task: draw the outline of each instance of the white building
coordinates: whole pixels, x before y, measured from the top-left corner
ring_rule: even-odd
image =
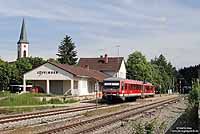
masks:
[[[78,65],[82,67],[83,67],[99,71],[104,73],[110,76],[111,77],[123,78],[126,79],[126,71],[125,62],[123,57],[108,57],[106,53],[104,58],[103,56],[102,56],[98,58],[80,58]]]
[[[49,62],[46,63],[24,74],[24,79],[23,84],[24,88],[24,92],[26,92],[26,81],[30,79],[33,83],[33,87],[38,87],[48,94],[72,94],[73,96],[77,96],[94,94],[95,92],[95,87],[99,87],[99,83],[103,82],[104,79],[109,77],[109,76],[105,74],[95,70],[83,68],[82,67],[72,66],[64,64],[60,64]]]

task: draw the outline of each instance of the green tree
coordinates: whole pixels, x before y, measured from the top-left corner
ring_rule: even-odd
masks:
[[[10,73],[8,68],[8,64],[6,63],[1,63],[0,66],[0,90],[7,90],[10,82],[9,75],[10,77]]]
[[[167,89],[173,87],[173,79],[175,76],[176,70],[172,65],[171,63],[167,61],[165,57],[161,54],[158,58],[156,56],[152,61],[151,59],[151,64],[153,65],[157,65],[158,68],[160,72],[160,84],[162,88],[163,92],[166,92]]]
[[[22,82],[20,80],[21,77],[20,76],[19,71],[16,66],[15,64],[9,64],[9,67],[8,67],[10,74],[9,78],[10,80],[10,85],[21,84]]]
[[[161,73],[158,66],[155,64],[150,64],[151,72],[151,82],[152,82],[154,86],[159,87],[160,87],[160,86],[162,82]]]
[[[5,63],[0,57],[0,64]]]
[[[199,81],[198,81],[194,83],[192,87],[192,91],[190,91],[188,98],[189,103],[191,106],[192,107],[197,106],[198,107],[199,106],[200,98],[200,88]]]
[[[58,60],[60,63],[65,64],[73,65],[77,63],[76,62],[78,58],[76,58],[77,54],[77,51],[75,49],[75,45],[73,41],[72,43],[72,38],[70,36],[66,35],[64,39],[62,40],[60,46],[59,44],[58,52],[57,56],[59,57]]]
[[[146,59],[146,57],[140,53],[142,52],[137,51],[133,52],[133,53],[129,55],[127,62],[127,77],[130,79],[143,80],[141,81],[146,80],[148,81],[151,80],[150,73],[150,68],[149,64]]]
[[[27,58],[29,63],[31,64],[33,69],[36,68],[41,65],[45,63],[46,62],[43,58],[39,57],[30,57],[28,58]]]
[[[50,62],[59,63],[59,61],[53,58],[50,58],[46,61]]]
[[[20,79],[19,77],[18,83],[21,84],[22,84],[23,80],[23,77],[24,73],[25,73],[31,70],[32,69],[32,65],[29,60],[28,58],[21,58],[19,59],[15,62],[15,63],[17,70],[18,68]]]

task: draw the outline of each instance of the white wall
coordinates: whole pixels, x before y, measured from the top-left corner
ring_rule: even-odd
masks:
[[[87,79],[81,78],[83,79],[79,79],[78,84],[79,95],[88,95],[89,94],[88,89],[88,83]]]
[[[126,68],[124,60],[123,60],[120,67],[119,71],[117,73],[115,72],[108,71],[104,71],[104,73],[111,76],[112,77],[118,77],[126,79]]]
[[[88,79],[87,83],[88,81],[88,91],[90,94],[95,92],[95,85],[96,81],[91,79]]]
[[[17,58],[21,58],[25,55],[23,53],[25,49],[26,53],[26,57],[29,57],[29,44],[25,43],[20,43],[22,44],[18,44],[18,48],[19,54],[18,52],[19,56],[18,54],[19,57]]]
[[[120,68],[117,74],[117,78],[118,77],[126,79],[126,68],[124,60],[123,60]]]

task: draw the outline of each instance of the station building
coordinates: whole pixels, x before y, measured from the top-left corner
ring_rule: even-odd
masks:
[[[24,92],[26,92],[26,82],[27,80],[31,80],[33,84],[33,87],[39,87],[44,90],[45,93],[50,94],[62,94],[60,95],[68,94],[74,96],[90,95],[95,93],[95,90],[99,90],[98,89],[105,78],[108,78],[109,76],[103,73],[96,70],[89,69],[76,66],[72,66],[65,64],[61,64],[49,62],[46,63],[24,74],[23,87],[24,85]]]

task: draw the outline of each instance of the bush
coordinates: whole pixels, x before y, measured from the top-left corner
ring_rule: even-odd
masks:
[[[48,103],[53,104],[63,104],[63,103],[60,99],[54,98],[53,98],[49,100]]]
[[[0,97],[5,97],[10,95],[11,93],[8,91],[0,91]]]
[[[64,103],[73,103],[78,102],[78,100],[72,99],[67,99],[69,100],[65,100]]]
[[[28,94],[29,93],[25,94],[21,94],[17,95],[18,94],[13,95],[9,95],[6,99],[0,100],[0,106],[13,106],[28,105],[41,105],[42,103],[41,101],[35,98],[34,98],[32,94]]]
[[[192,92],[191,90],[188,97],[188,100],[191,106],[193,107],[194,106],[198,106],[200,99],[200,87],[198,83],[195,83],[193,86]]]
[[[49,96],[53,96],[54,95],[43,93],[30,93],[32,96],[37,97]]]

